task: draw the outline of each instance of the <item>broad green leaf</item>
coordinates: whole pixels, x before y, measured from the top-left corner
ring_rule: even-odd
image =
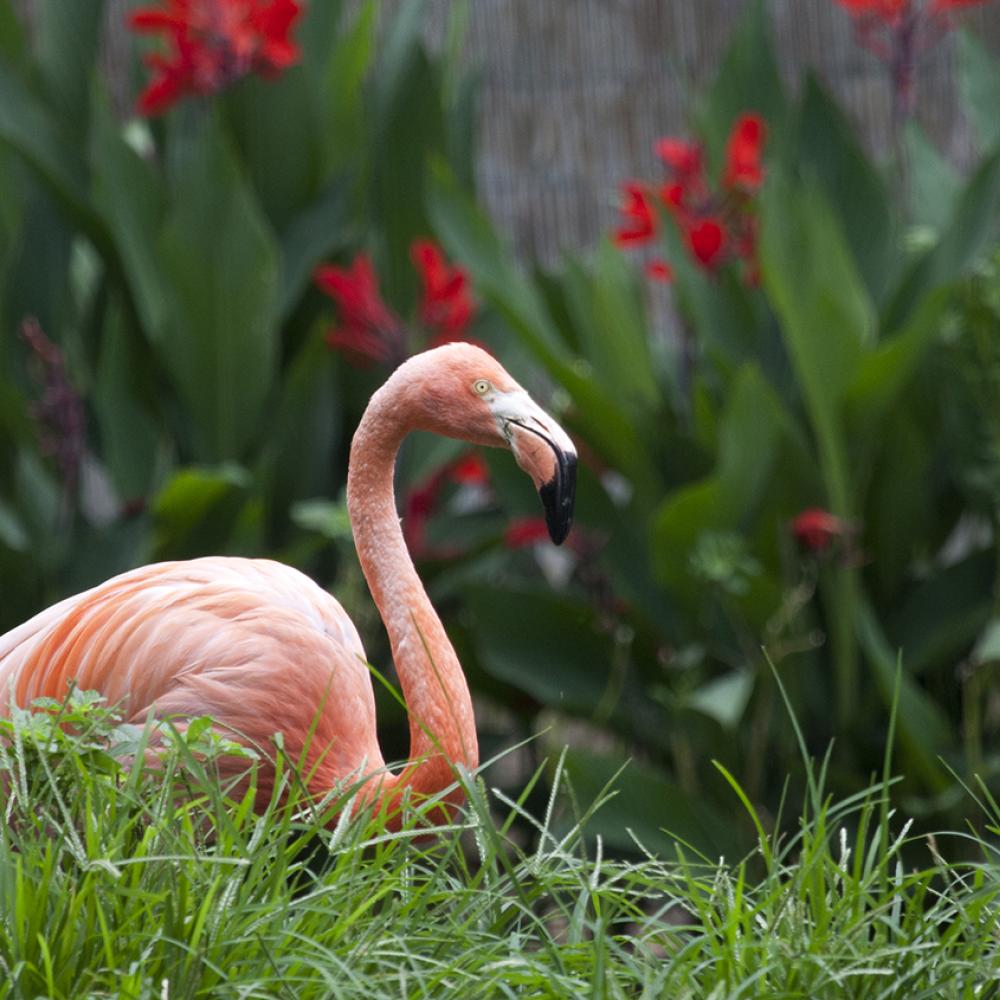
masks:
[[[938,294],[926,297],[906,327],[898,333],[884,340],[874,349],[863,356],[851,381],[845,390],[844,399],[848,425],[853,439],[865,445],[877,443],[879,429],[885,417],[911,382],[927,354],[929,347],[936,341],[947,302],[947,295]]]
[[[288,508],[294,501],[330,493],[335,453],[341,431],[342,417],[333,374],[336,359],[320,336],[308,336],[303,346],[287,367],[272,410],[263,463],[267,470],[266,490],[273,523],[280,527]]]
[[[30,543],[30,538],[17,513],[12,507],[0,499],[0,543],[12,550],[22,552],[28,550]]]
[[[279,79],[270,80],[251,75],[226,92],[224,104],[226,119],[240,152],[240,159],[259,204],[275,230],[281,231],[308,206],[319,188],[321,168],[321,121],[316,92],[303,66],[296,66],[283,73]]]
[[[232,462],[213,467],[191,467],[180,470],[167,482],[153,502],[155,553],[157,558],[188,558],[224,549],[253,480],[245,469]]]
[[[105,97],[94,99],[94,122],[91,135],[90,158],[93,203],[105,220],[127,280],[129,292],[148,338],[154,342],[166,336],[167,291],[156,254],[156,241],[165,211],[165,196],[161,181],[149,163],[138,155],[126,142]]]
[[[943,229],[953,214],[956,200],[961,190],[960,176],[956,170],[931,142],[916,122],[909,122],[905,128],[904,138],[909,170],[909,218],[919,226],[929,227],[935,234]]]
[[[84,142],[87,129],[91,75],[93,71],[104,19],[105,5],[101,0],[67,4],[61,0],[43,0],[35,5],[37,18],[34,29],[37,65],[49,103],[56,110],[59,120],[69,129],[75,141]]]
[[[372,111],[368,124],[370,142],[371,209],[381,237],[385,296],[405,314],[416,299],[418,280],[408,252],[413,239],[428,235],[425,196],[427,165],[431,153],[445,153],[445,131],[439,82],[422,44],[421,26],[422,2],[412,0],[402,5],[381,54],[374,80]]]
[[[956,201],[956,208],[937,243],[917,259],[906,274],[887,311],[884,323],[886,329],[893,330],[903,325],[924,295],[964,277],[982,254],[992,248],[1000,218],[1000,149],[983,160]]]
[[[357,159],[362,153],[366,140],[366,117],[364,82],[372,61],[376,37],[377,3],[373,0],[368,0],[359,9],[351,26],[340,35],[328,58],[321,83],[324,103],[324,116],[321,133],[324,178]]]
[[[354,183],[350,176],[337,176],[314,202],[309,205],[294,219],[283,233],[281,241],[281,265],[278,296],[275,301],[275,321],[280,324],[286,320],[299,301],[308,285],[315,266],[328,256],[343,250],[357,242],[359,227],[355,218]]]
[[[591,803],[610,781],[617,794],[587,822],[586,830],[592,836],[600,835],[608,846],[624,852],[639,852],[634,836],[645,849],[667,859],[675,856],[678,840],[710,859],[739,856],[745,852],[749,837],[744,841],[730,817],[723,815],[701,797],[693,796],[653,767],[619,757],[600,755],[591,751],[573,748],[567,751],[565,762],[566,770],[578,801]]]
[[[152,486],[162,437],[148,400],[156,398],[156,374],[148,356],[148,348],[140,352],[135,332],[129,330],[127,316],[121,302],[114,299],[106,310],[92,400],[100,431],[102,457],[109,469],[115,488],[124,500],[147,496]]]
[[[660,395],[654,375],[648,340],[648,326],[644,305],[631,263],[607,241],[603,241],[586,269],[571,263],[567,269],[567,298],[579,336],[581,352],[592,365],[596,376],[624,408],[635,416],[648,413],[658,407]]]
[[[1000,663],[1000,619],[993,618],[986,626],[980,636],[971,655],[971,662],[977,666],[990,663]]]
[[[683,704],[716,720],[724,728],[732,730],[737,727],[742,718],[754,687],[754,674],[748,670],[736,670],[715,679],[701,686],[686,697]]]
[[[11,0],[0,0],[0,57],[10,65],[19,66],[25,62],[29,51],[24,32],[18,16],[14,11]]]
[[[324,0],[324,3],[310,3],[306,5],[295,33],[303,53],[302,62],[310,73],[319,78],[333,50],[343,36],[340,27],[343,17],[343,0]]]
[[[594,611],[582,602],[547,591],[520,591],[480,585],[471,587],[466,595],[478,658],[489,674],[531,695],[545,705],[575,713],[591,714],[598,705],[609,684],[612,659],[611,639],[597,631]]]
[[[80,148],[64,130],[63,123],[54,117],[35,96],[30,93],[22,82],[0,64],[0,141],[15,149],[38,173],[63,203],[97,240],[102,236],[101,227],[87,205],[85,190],[86,168]]]
[[[215,461],[238,457],[258,432],[273,383],[278,356],[278,330],[272,325],[277,291],[278,254],[274,238],[239,171],[234,156],[211,121],[206,121],[189,151],[187,166],[178,174],[174,200],[158,241],[158,255],[165,278],[172,286],[168,332],[156,345],[189,415],[194,453],[200,460]]]
[[[856,262],[858,272],[873,300],[880,301],[887,287],[897,255],[895,224],[890,208],[890,194],[879,173],[871,163],[858,142],[855,131],[824,88],[811,73],[808,78],[800,114],[798,144],[804,161],[820,180]]]
[[[940,791],[947,783],[946,775],[937,757],[946,753],[951,745],[950,727],[940,708],[914,681],[904,664],[897,704],[897,724],[900,742],[910,768],[921,775],[922,780],[930,787]],[[871,606],[862,598],[857,604],[858,613],[856,622],[857,636],[879,691],[886,705],[891,705],[895,687],[897,658],[887,641],[881,626]]]
[[[725,142],[737,118],[745,112],[758,112],[768,123],[771,146],[781,139],[784,122],[788,113],[787,103],[771,39],[770,27],[764,5],[760,0],[751,0],[744,8],[745,13],[736,28],[720,69],[696,117],[699,124],[698,132],[705,137],[717,168],[721,167]]]
[[[315,499],[298,501],[291,508],[291,519],[299,528],[317,533],[332,541],[352,541],[353,535],[350,519],[345,503],[326,500]]]
[[[653,522],[654,563],[661,578],[676,588],[684,588],[690,573],[689,558],[702,533],[708,531],[727,531],[749,526],[757,514],[757,506],[770,480],[779,444],[787,419],[779,401],[755,367],[746,366],[739,374],[720,422],[717,465],[709,477],[673,492],[662,503]]]
[[[995,556],[990,548],[973,554],[959,562],[939,569],[927,578],[912,586],[887,612],[886,629],[892,647],[900,649],[909,672],[918,675],[943,670],[950,674],[988,621],[993,610]]]
[[[866,344],[873,339],[875,328],[874,310],[848,248],[841,227],[816,181],[797,184],[780,175],[773,176],[763,194],[760,254],[765,287],[775,309],[804,397],[817,442],[831,503],[837,513],[850,516],[852,499],[841,417],[842,396],[857,374]]]
[[[959,31],[957,42],[958,79],[963,108],[977,132],[982,150],[992,150],[1000,141],[1000,61],[991,54],[984,44],[968,30]]]

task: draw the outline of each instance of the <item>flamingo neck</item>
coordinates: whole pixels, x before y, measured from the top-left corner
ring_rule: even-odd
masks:
[[[471,697],[459,660],[421,582],[406,547],[395,503],[393,477],[398,449],[414,422],[406,394],[389,390],[392,379],[371,398],[352,443],[347,486],[347,504],[360,565],[388,633],[394,661],[408,709],[410,724],[410,763],[400,775],[383,780],[381,794],[391,808],[407,787],[419,794],[433,794],[454,782],[453,763],[472,769],[478,765],[478,748]]]

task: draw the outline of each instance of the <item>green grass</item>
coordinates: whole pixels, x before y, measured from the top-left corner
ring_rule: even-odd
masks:
[[[654,858],[637,843],[634,861],[611,860],[583,836],[587,816],[574,819],[559,762],[549,768],[554,790],[544,817],[530,817],[520,803],[488,788],[489,770],[469,785],[469,805],[461,821],[429,838],[416,810],[403,832],[388,834],[377,820],[359,818],[324,830],[296,793],[292,770],[285,774],[288,801],[256,816],[248,799],[229,803],[212,777],[212,756],[228,748],[200,725],[177,737],[157,769],[121,763],[123,751],[142,759],[143,732],[118,727],[99,701],[78,694],[65,706],[3,722],[6,821],[0,829],[0,997],[394,997],[987,998],[1000,996],[1000,868],[985,841],[964,833],[962,851],[977,862],[945,863],[946,835],[919,838],[889,807],[887,779],[843,801],[824,796],[825,760],[809,770],[805,813],[784,838],[759,829],[759,842],[744,860],[708,860],[681,846],[673,859]],[[514,826],[533,831],[530,849],[515,844]],[[994,833],[999,818],[995,802],[982,802]],[[612,788],[591,809],[615,809]],[[917,868],[902,861],[903,850],[927,861]],[[734,785],[734,811],[751,807]]]

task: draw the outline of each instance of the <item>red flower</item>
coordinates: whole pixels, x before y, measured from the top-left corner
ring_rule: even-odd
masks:
[[[452,480],[458,483],[469,485],[486,485],[489,480],[488,468],[482,456],[477,452],[471,451],[454,462],[449,468],[449,474]]]
[[[160,114],[185,95],[214,93],[251,72],[267,76],[275,75],[297,62],[300,52],[290,33],[301,12],[299,0],[162,0],[161,5],[134,10],[129,17],[130,28],[139,33],[161,33],[166,39],[168,54],[151,54],[146,61],[155,74],[138,100],[138,110],[145,115]]]
[[[715,269],[721,262],[721,258],[726,242],[726,234],[722,224],[718,219],[709,217],[693,223],[687,231],[687,239],[691,250],[696,259],[705,267],[709,269]]]
[[[749,192],[757,191],[763,180],[763,169],[761,161],[762,148],[767,134],[766,126],[762,118],[755,114],[744,114],[738,119],[729,136],[726,152],[726,164],[723,182],[727,188],[740,188]]]
[[[827,552],[837,540],[844,537],[850,533],[850,527],[844,520],[821,508],[808,508],[799,513],[791,522],[791,530],[797,542],[803,549],[817,554]]]
[[[422,298],[419,308],[420,320],[425,326],[437,330],[432,342],[436,345],[462,339],[475,310],[466,272],[461,268],[449,266],[438,246],[430,240],[416,240],[411,247],[411,258],[420,275],[422,286]]]
[[[377,279],[369,257],[360,253],[348,269],[326,264],[315,268],[314,277],[315,284],[337,303],[340,323],[327,333],[327,343],[332,347],[342,350],[360,364],[380,363],[396,365],[406,358],[406,333],[400,321],[381,299]]]
[[[505,530],[503,540],[506,547],[512,549],[524,548],[549,539],[548,529],[544,518],[533,516],[528,516],[513,519]]]
[[[674,272],[670,265],[664,260],[657,258],[648,262],[645,267],[645,271],[648,277],[652,280],[667,283],[673,282],[674,276]]]
[[[853,16],[870,15],[887,22],[895,23],[903,13],[909,9],[911,0],[837,0],[837,2]]]
[[[656,215],[651,198],[643,185],[637,182],[631,181],[621,185],[625,200],[620,209],[624,222],[614,233],[614,242],[620,247],[648,242],[655,236],[656,226]]]
[[[654,152],[673,172],[679,183],[685,186],[691,183],[700,181],[703,170],[703,156],[700,144],[665,136],[654,143]]]

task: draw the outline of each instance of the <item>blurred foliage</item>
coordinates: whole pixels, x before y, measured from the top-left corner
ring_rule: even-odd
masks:
[[[451,543],[420,566],[476,689],[507,710],[483,730],[487,753],[554,718],[557,740],[568,716],[587,720],[592,741],[565,759],[578,792],[589,800],[629,755],[642,763],[624,772],[622,829],[601,831],[614,846],[666,844],[668,829],[713,852],[730,848],[727,787],[710,761],[718,760],[765,809],[775,810],[798,751],[767,662],[775,663],[813,751],[838,738],[838,786],[857,789],[880,765],[898,655],[903,659],[898,728],[909,807],[931,813],[960,808],[952,773],[1000,784],[994,676],[1000,653],[997,595],[997,498],[1000,493],[1000,152],[994,123],[998,62],[969,36],[960,41],[961,93],[981,140],[981,159],[963,178],[911,123],[900,141],[907,167],[872,163],[836,102],[816,78],[789,94],[778,73],[763,6],[751,5],[715,82],[692,110],[692,124],[717,160],[736,116],[757,111],[770,128],[766,182],[760,194],[759,284],[746,284],[732,268],[708,274],[678,255],[678,234],[667,226],[678,337],[656,330],[640,273],[610,241],[545,272],[518,263],[476,203],[472,83],[459,71],[457,29],[447,56],[429,56],[421,39],[422,3],[405,3],[377,46],[375,0],[347,18],[337,2],[312,3],[300,28],[303,61],[274,81],[249,77],[214,98],[185,101],[160,119],[118,121],[95,64],[102,4],[81,5],[70,32],[47,0],[31,40],[0,0],[0,630],[12,627],[52,601],[138,563],[216,552],[276,557],[303,568],[338,595],[364,631],[373,663],[385,656],[352,553],[341,502],[348,442],[365,400],[386,372],[350,368],[322,341],[330,306],[309,283],[315,265],[369,251],[396,313],[411,315],[418,292],[408,249],[415,238],[433,235],[471,276],[480,304],[474,332],[567,424],[582,448],[577,525],[566,551],[503,545],[507,520],[535,513],[536,497],[505,455],[487,454],[488,487],[449,483],[437,500],[428,534]],[[820,553],[798,548],[789,525],[804,508],[825,508],[852,527],[851,543]],[[405,494],[458,454],[456,446],[415,438],[400,457],[399,490]],[[26,316],[35,316],[65,362],[61,376],[16,334]],[[65,397],[75,395],[86,417],[75,450],[66,447]],[[388,756],[404,755],[392,705],[386,704]]]

